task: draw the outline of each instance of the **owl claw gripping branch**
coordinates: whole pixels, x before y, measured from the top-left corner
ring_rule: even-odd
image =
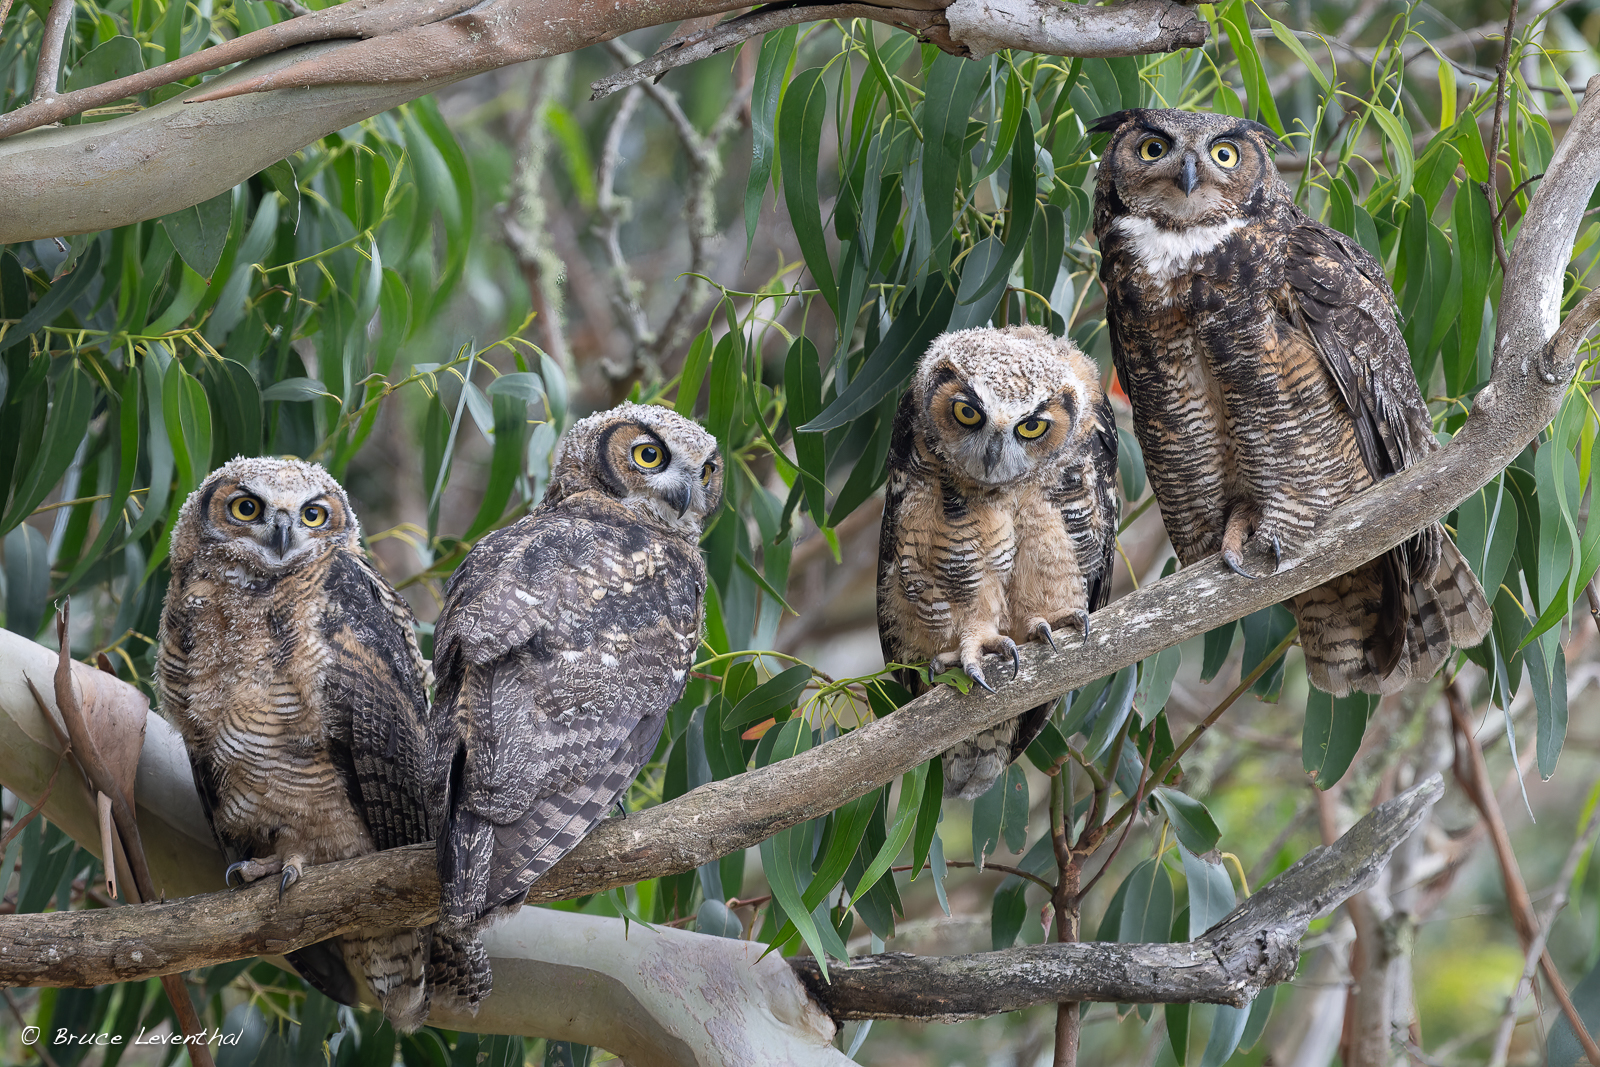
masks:
[[[428,668],[417,646],[410,609],[362,552],[359,523],[342,488],[320,467],[302,462],[254,458],[235,460],[214,471],[182,507],[172,541],[172,576],[162,617],[157,680],[162,709],[183,734],[203,806],[229,864],[224,877],[230,885],[276,876],[281,899],[311,866],[434,838],[425,778]],[[435,1001],[474,1010],[489,986],[487,957],[478,942],[426,928],[362,930],[292,952],[286,957],[311,984],[341,1003],[355,1004],[366,986],[397,1029],[415,1030]]]
[[[933,341],[897,411],[891,445],[878,574],[879,632],[886,661],[906,663],[928,658],[932,675],[958,664],[976,685],[993,692],[981,666],[986,653],[1010,658],[1014,678],[1020,666],[1017,641],[1038,640],[1056,647],[1051,627],[1071,625],[1088,634],[1088,611],[1106,603],[1117,522],[1115,425],[1095,367],[1070,341],[1056,338],[1040,327],[956,331]],[[1045,704],[957,746],[943,756],[945,793],[969,798],[984,794],[1041,730],[1053,704]],[[915,671],[905,670],[898,677],[914,693],[926,688]]]

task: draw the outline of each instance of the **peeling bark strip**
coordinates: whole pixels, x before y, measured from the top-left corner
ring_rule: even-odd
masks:
[[[962,1019],[1063,1000],[1247,1004],[1262,987],[1294,977],[1299,943],[1310,921],[1371,884],[1396,846],[1417,826],[1444,788],[1436,775],[1367,815],[1333,846],[1314,849],[1194,943],[1167,945],[1091,943],[1055,944],[952,957],[872,956],[832,967],[832,985],[823,981],[812,958],[790,961],[813,995],[836,1019],[897,1018]],[[424,925],[437,919],[438,889],[431,846],[422,844],[310,868],[282,901],[273,878],[246,887],[156,904],[97,910],[0,916],[0,986],[88,986],[135,980],[257,955],[282,954],[326,938],[361,928]]]
[[[919,957],[895,952],[830,965],[830,981],[823,979],[814,958],[790,960],[811,994],[837,1021],[888,1018],[910,1018],[952,1022],[1045,1004],[1072,1001],[1131,1003],[1213,1003],[1244,1007],[1266,986],[1292,979],[1297,969],[1300,942],[1310,922],[1373,884],[1394,850],[1416,829],[1443,791],[1442,779],[1437,774],[1368,814],[1332,846],[1315,848],[1196,941],[1176,944],[1067,943],[1034,945],[994,952],[944,957]]]

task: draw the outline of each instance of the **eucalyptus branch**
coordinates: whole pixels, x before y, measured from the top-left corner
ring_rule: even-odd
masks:
[[[72,26],[75,10],[75,0],[53,0],[44,23],[43,36],[36,68],[32,100],[43,101],[57,95],[58,82],[66,35]]]

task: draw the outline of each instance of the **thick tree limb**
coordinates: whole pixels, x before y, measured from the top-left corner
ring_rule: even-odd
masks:
[[[604,5],[574,0],[350,0],[345,3],[277,24],[127,78],[37,101],[0,116],[0,186],[9,194],[0,205],[0,244],[88,232],[151,218],[209,199],[326,134],[482,71],[578,50],[635,30],[739,9],[734,0],[619,0]],[[947,0],[885,0],[877,4],[795,5],[753,13],[743,27],[834,17],[862,17],[912,29],[950,51],[984,53],[1006,43],[981,18],[1009,12],[1007,26],[1025,27],[1032,44],[1068,55],[1103,56],[1168,50],[1204,41],[1204,24],[1191,10],[1169,0],[1136,0],[1114,7],[1062,4],[1049,0],[988,0],[980,13],[966,0],[948,6],[963,30],[946,21]],[[73,127],[35,130],[75,114],[235,63],[245,65],[146,111]],[[685,61],[698,42],[663,54]],[[960,33],[987,33],[969,50]],[[724,33],[710,51],[736,43]]]
[[[1062,1001],[1133,1003],[1214,1003],[1245,1007],[1265,986],[1290,980],[1297,971],[1300,942],[1311,920],[1330,913],[1346,899],[1372,885],[1393,851],[1421,822],[1444,789],[1437,774],[1368,814],[1332,846],[1315,848],[1197,940],[1179,944],[1050,943],[961,956],[919,957],[896,952],[831,964],[826,982],[813,958],[791,960],[813,996],[838,1021],[854,1019],[911,1018],[951,1022]]]
[[[1418,825],[1444,788],[1436,775],[1370,813],[1333,846],[1316,848],[1193,943],[1144,945],[1099,943],[1050,944],[953,957],[873,956],[830,968],[831,984],[823,980],[813,959],[790,961],[815,998],[834,1019],[917,1018],[953,1021],[1065,1000],[1124,1002],[1246,1004],[1265,986],[1294,977],[1300,940],[1310,922],[1371,884],[1396,846]],[[438,888],[430,846],[413,846],[309,869],[294,889],[280,900],[277,886],[267,879],[245,888],[137,907],[0,917],[0,986],[88,986],[135,980],[256,955],[285,953],[326,938],[362,928],[423,925],[437,918]],[[537,925],[539,911],[522,914]]]

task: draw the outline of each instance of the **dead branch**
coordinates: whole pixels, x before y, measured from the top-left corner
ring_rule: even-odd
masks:
[[[791,962],[814,996],[837,1021],[876,1018],[916,1018],[950,1022],[1061,1001],[1133,1003],[1212,1003],[1245,1006],[1266,986],[1291,979],[1297,970],[1300,942],[1310,922],[1372,884],[1394,850],[1424,818],[1444,789],[1437,774],[1368,814],[1334,845],[1314,849],[1195,941],[1177,944],[1051,943],[959,956],[922,958],[893,952],[831,965],[825,982],[814,959],[798,958]]]

